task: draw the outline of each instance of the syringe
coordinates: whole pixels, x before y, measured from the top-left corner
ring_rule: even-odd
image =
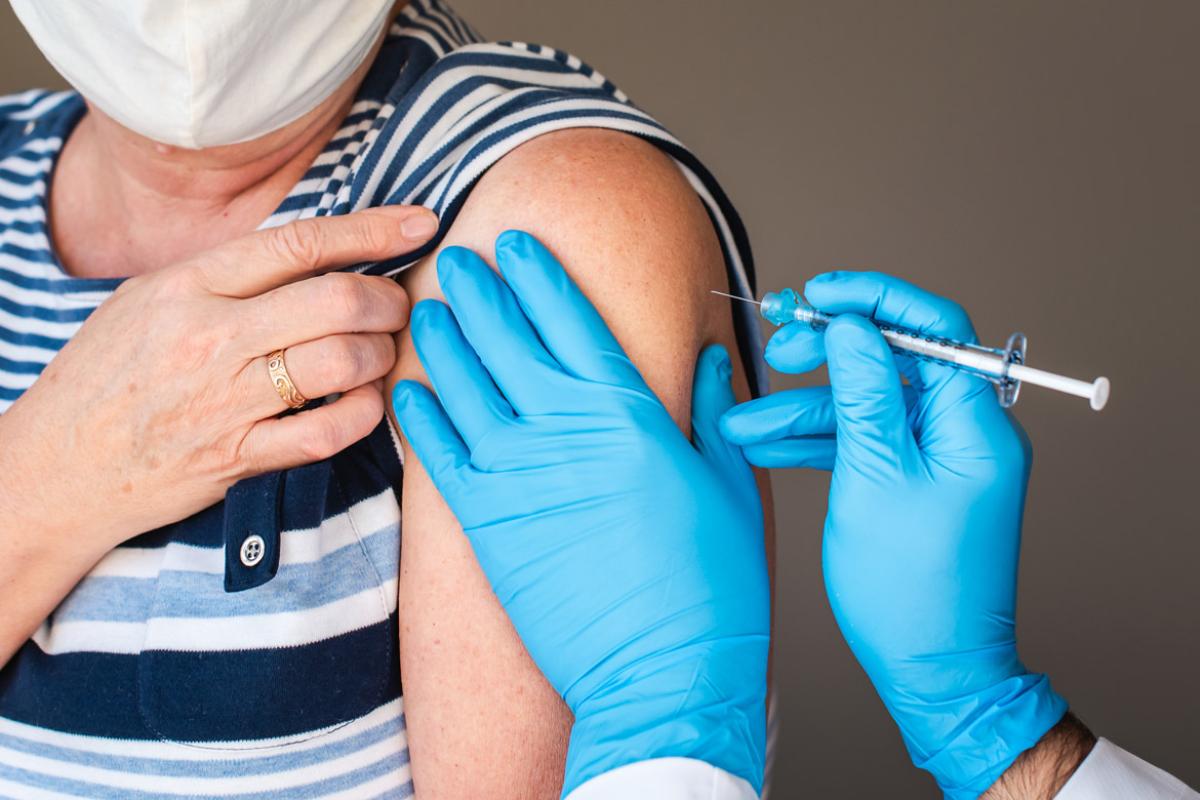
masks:
[[[1001,405],[1008,407],[1016,403],[1022,383],[1030,383],[1088,399],[1092,409],[1099,411],[1106,405],[1110,393],[1110,381],[1100,376],[1090,383],[1026,366],[1024,362],[1027,340],[1023,333],[1013,333],[1004,348],[991,348],[945,338],[936,337],[871,320],[880,330],[894,352],[947,365],[976,375],[997,385]],[[794,290],[789,288],[776,292],[767,292],[760,301],[714,290],[712,293],[743,302],[759,305],[761,317],[779,327],[795,320],[820,331],[831,322],[834,316],[813,308]]]

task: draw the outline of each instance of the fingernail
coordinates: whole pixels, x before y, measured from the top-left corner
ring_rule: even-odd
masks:
[[[712,370],[718,377],[727,381],[732,374],[732,370],[728,353],[722,344],[710,344],[702,351],[698,366],[698,370]]]
[[[398,410],[405,405],[409,396],[409,392],[406,386],[402,383],[398,383],[393,389],[392,398],[393,407]]]
[[[512,229],[508,229],[499,234],[495,242],[496,248],[511,248],[515,245],[520,243],[521,238],[524,234],[520,231]]]
[[[728,355],[723,352],[716,366],[717,372],[723,382],[728,383],[732,377],[732,366]]]
[[[431,212],[422,212],[404,218],[400,224],[401,232],[407,239],[423,241],[433,236],[438,228],[438,218]]]
[[[437,259],[436,268],[439,285],[447,292],[449,285],[460,270],[460,263],[466,254],[465,249],[459,246],[452,246],[444,249],[440,252]]]

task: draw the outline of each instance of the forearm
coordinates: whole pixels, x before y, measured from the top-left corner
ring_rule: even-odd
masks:
[[[0,599],[0,666],[5,664],[80,580],[114,544],[101,537],[81,537],[70,518],[74,511],[70,504],[55,499],[49,489],[55,482],[50,473],[37,467],[32,458],[17,458],[24,446],[15,446],[7,431],[19,421],[10,412],[0,419]]]
[[[46,534],[34,528],[10,527],[6,518],[0,518],[0,600],[0,666],[6,663],[61,601],[101,557],[71,552],[75,542]]]
[[[1097,739],[1088,728],[1071,713],[1067,713],[1057,725],[1045,734],[1036,746],[1022,753],[989,790],[983,794],[981,800],[1053,800],[1094,747]]]
[[[71,536],[49,524],[37,523],[37,514],[44,510],[48,516],[52,509],[32,508],[28,497],[19,494],[12,482],[0,482],[0,599],[0,667],[7,662],[62,600],[106,552],[102,547],[87,547],[79,535]]]

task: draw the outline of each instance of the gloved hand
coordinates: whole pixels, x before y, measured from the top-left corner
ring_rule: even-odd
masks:
[[[1018,659],[1014,628],[1021,521],[1030,455],[1024,434],[1002,409],[989,382],[940,365],[895,355],[866,316],[933,335],[975,341],[972,325],[961,307],[884,274],[835,272],[812,279],[804,292],[817,309],[841,315],[821,334],[795,322],[776,332],[766,351],[768,363],[783,372],[806,372],[827,360],[831,387],[803,389],[745,403],[723,417],[722,432],[757,464],[832,466],[833,474],[822,551],[827,593],[841,631],[894,718],[916,765],[933,773],[948,798],[974,798],[987,789],[1019,755],[1059,721],[1067,709],[1043,675],[1031,674]],[[916,391],[912,408],[907,410],[901,370]]]
[[[753,476],[739,449],[726,443],[717,428],[720,415],[734,404],[729,357],[719,345],[704,350],[696,367],[692,419],[694,445],[682,434],[596,312],[549,252],[530,235],[510,230],[496,240],[496,260],[507,285],[477,255],[463,248],[446,248],[438,259],[438,276],[448,303],[424,300],[413,309],[410,325],[417,351],[441,402],[419,383],[401,382],[394,391],[395,414],[414,450],[460,522],[488,579],[537,665],[575,714],[563,795],[593,777],[634,761],[669,756],[698,758],[745,779],[761,792],[765,742],[765,690],[769,627],[769,592],[763,540],[763,517]]]

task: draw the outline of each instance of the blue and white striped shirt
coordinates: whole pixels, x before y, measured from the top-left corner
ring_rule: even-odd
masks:
[[[396,618],[400,523],[398,495],[402,470],[396,433],[386,419],[365,439],[326,461],[242,481],[218,504],[177,523],[134,537],[110,553],[82,580],[0,673],[0,795],[24,798],[299,797],[406,797],[412,793],[402,707]],[[263,227],[385,204],[423,204],[438,213],[444,234],[479,176],[514,147],[545,132],[576,127],[609,128],[645,138],[670,154],[701,198],[716,228],[734,290],[752,294],[752,271],[745,231],[715,180],[676,140],[598,73],[568,53],[523,43],[485,43],[440,0],[414,0],[396,20],[342,127]],[[33,91],[0,99],[0,414],[16,400],[121,279],[80,279],[66,273],[52,251],[46,220],[47,189],[56,156],[86,107],[76,94]],[[753,308],[736,309],[745,359],[761,368]],[[247,568],[237,554],[251,534],[263,535],[267,557]],[[376,274],[396,275],[431,248],[394,261],[355,267]]]

